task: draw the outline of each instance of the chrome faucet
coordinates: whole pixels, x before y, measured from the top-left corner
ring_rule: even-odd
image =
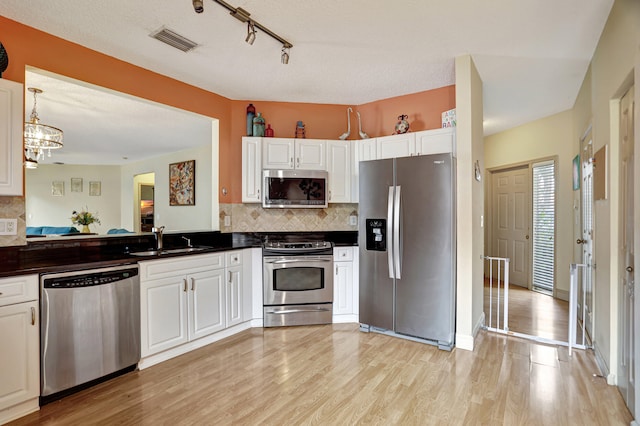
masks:
[[[165,228],[165,226],[162,226],[158,227],[152,227],[151,231],[154,233],[156,241],[156,250],[160,252],[163,248],[163,232]]]
[[[181,236],[182,239],[186,240],[187,244],[188,249],[189,248],[192,247],[191,243],[191,239],[188,238],[184,236]]]

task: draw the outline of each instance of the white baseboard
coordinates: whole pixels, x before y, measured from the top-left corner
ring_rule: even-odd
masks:
[[[594,343],[594,350],[596,362],[602,376],[606,378],[608,384],[615,386],[617,385],[617,378],[615,374],[611,373],[599,348],[597,344],[598,343]]]
[[[39,404],[39,399],[40,398],[36,397],[12,406],[5,409],[0,410],[0,425],[4,425],[4,424],[22,417],[27,415],[40,409]]]
[[[569,291],[567,290],[555,289],[555,298],[558,299],[569,302]]]
[[[333,315],[332,320],[333,323],[358,323],[359,321],[359,315],[355,314],[341,314],[337,315]]]
[[[467,350],[469,351],[473,351],[474,347],[474,337],[471,335],[465,335],[457,333],[456,334],[456,340],[455,345],[457,349]]]

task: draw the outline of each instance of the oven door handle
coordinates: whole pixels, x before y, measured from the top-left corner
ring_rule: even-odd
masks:
[[[333,258],[328,259],[322,258],[307,257],[303,259],[291,259],[269,260],[264,260],[265,263],[274,264],[300,263],[319,262],[332,262]]]
[[[296,313],[309,312],[323,312],[330,311],[333,309],[327,308],[290,308],[292,309],[275,310],[267,312],[268,314],[277,315]]]

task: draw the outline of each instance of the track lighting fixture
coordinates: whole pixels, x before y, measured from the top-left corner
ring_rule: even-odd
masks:
[[[274,39],[282,43],[281,60],[282,64],[288,64],[290,53],[290,48],[294,46],[289,42],[258,22],[250,18],[250,13],[240,7],[236,8],[222,0],[212,0],[216,3],[228,10],[232,16],[244,23],[247,22],[248,26],[247,35],[245,40],[248,44],[252,45],[255,41],[257,29]],[[203,0],[192,0],[194,9],[196,13],[203,13]]]
[[[254,24],[249,20],[249,22],[248,20],[247,36],[245,40],[249,45],[253,45],[255,41],[256,37],[256,32]]]
[[[196,13],[202,13],[204,10],[203,1],[201,0],[192,0],[193,6],[194,9]]]
[[[281,61],[282,64],[288,64],[290,55],[289,53],[290,51],[290,46],[289,46],[285,44],[285,45],[282,46]]]

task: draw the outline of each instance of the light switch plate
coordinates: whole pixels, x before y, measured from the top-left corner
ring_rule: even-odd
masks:
[[[0,219],[0,235],[17,235],[17,219],[9,219],[3,218],[5,219]]]

